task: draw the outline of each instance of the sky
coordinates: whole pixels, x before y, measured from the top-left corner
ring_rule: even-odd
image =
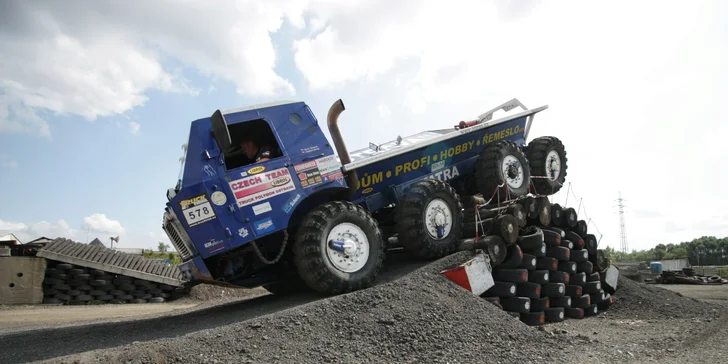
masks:
[[[553,201],[580,209],[580,218],[591,221],[588,229],[601,237],[600,248],[621,246],[617,197],[623,196],[629,249],[648,249],[657,244],[677,243],[705,235],[728,236],[728,197],[721,191],[728,176],[728,122],[728,68],[728,10],[728,1],[676,1],[402,0],[395,2],[381,0],[155,1],[126,1],[89,0],[72,2],[5,0],[0,5],[0,235],[13,232],[23,243],[41,236],[89,241],[96,237],[108,245],[110,236],[120,236],[119,248],[156,248],[158,241],[169,242],[161,228],[166,189],[175,185],[191,121],[227,109],[278,100],[306,101],[321,122],[331,104],[341,97],[347,108],[341,118],[342,133],[350,150],[427,130],[448,128],[515,97],[529,107],[550,106],[537,115],[528,139],[544,135],[558,136],[567,147],[569,195],[566,187]]]

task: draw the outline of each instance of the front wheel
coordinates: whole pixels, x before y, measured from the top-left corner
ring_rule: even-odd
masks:
[[[307,214],[301,222],[293,249],[295,265],[302,280],[310,287],[319,292],[329,294],[338,294],[362,289],[373,285],[382,269],[385,255],[385,245],[381,230],[369,212],[360,206],[347,201],[335,201],[322,204]]]

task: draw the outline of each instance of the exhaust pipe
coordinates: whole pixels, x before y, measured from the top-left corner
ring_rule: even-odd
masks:
[[[341,164],[344,165],[351,163],[351,159],[338,126],[338,119],[340,115],[345,109],[343,102],[340,98],[330,107],[327,117],[327,125],[333,141],[335,148],[340,160]],[[358,176],[356,170],[346,172],[345,178],[349,187],[349,193],[353,194],[358,187]]]

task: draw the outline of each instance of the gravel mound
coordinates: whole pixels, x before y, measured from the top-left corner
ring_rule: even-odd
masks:
[[[58,359],[50,362],[89,361],[135,363],[233,363],[325,363],[329,362],[370,363],[426,362],[431,363],[480,362],[515,363],[543,362],[564,359],[570,350],[558,350],[563,343],[558,336],[526,325],[480,297],[475,296],[452,283],[438,272],[468,260],[472,253],[460,252],[430,264],[398,280],[365,290],[328,298],[269,315],[172,339],[164,339]]]
[[[246,288],[218,286],[203,283],[193,286],[190,290],[189,294],[187,296],[190,301],[209,301],[214,300],[243,298],[265,294],[268,292],[261,288],[250,289]]]
[[[627,278],[620,276],[618,281],[617,290],[614,295],[618,299],[608,311],[608,316],[615,317],[650,319],[683,318],[688,319],[709,316],[716,316],[720,310],[719,306],[692,298],[685,297],[676,292],[652,285],[637,282]]]

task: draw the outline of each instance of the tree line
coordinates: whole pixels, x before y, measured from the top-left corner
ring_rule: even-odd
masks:
[[[728,237],[721,238],[717,238],[713,236],[704,236],[688,242],[682,242],[678,244],[659,244],[652,249],[639,251],[634,250],[630,253],[625,253],[618,251],[611,247],[604,248],[604,252],[612,261],[621,262],[644,262],[674,259],[682,259],[687,258],[691,265],[728,265]]]

